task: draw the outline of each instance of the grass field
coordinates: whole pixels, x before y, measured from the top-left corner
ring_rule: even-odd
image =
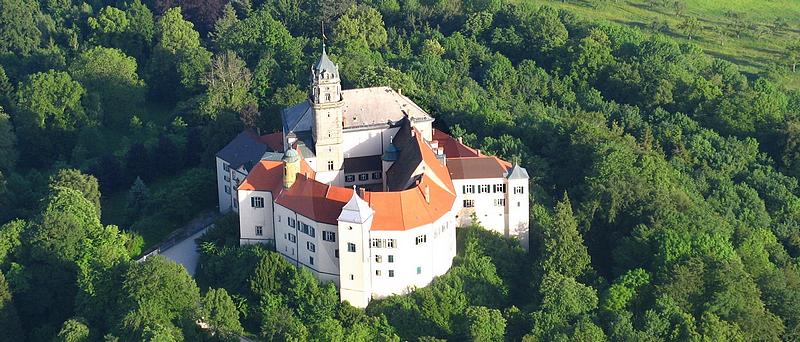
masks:
[[[646,31],[650,30],[653,22],[666,22],[668,29],[664,30],[666,34],[683,41],[690,41],[679,27],[687,16],[697,18],[700,23],[700,27],[692,41],[709,54],[730,61],[740,66],[742,71],[751,74],[760,73],[776,65],[783,69],[776,78],[787,88],[800,89],[800,68],[797,73],[791,73],[785,58],[785,50],[790,42],[800,40],[800,0],[682,0],[685,6],[680,16],[676,15],[676,10],[671,1],[656,1],[660,3],[670,3],[670,5],[651,5],[651,0],[612,0],[602,1],[574,0],[570,2],[551,0],[539,0],[538,3],[569,10],[585,18],[594,18],[641,28]],[[740,38],[736,37],[735,32],[725,14],[729,11],[741,13],[744,23],[751,28],[742,30]],[[783,19],[788,26],[776,30],[775,22],[777,18]],[[761,27],[761,33],[757,33],[756,27]]]

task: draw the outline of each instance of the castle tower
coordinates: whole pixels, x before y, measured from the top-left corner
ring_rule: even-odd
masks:
[[[506,194],[505,217],[506,236],[510,236],[517,237],[520,241],[521,245],[527,250],[529,246],[529,176],[525,168],[515,164],[511,170],[506,175]]]
[[[320,59],[312,66],[309,93],[309,100],[312,104],[313,116],[313,123],[312,130],[316,153],[316,172],[341,171],[343,162],[342,139],[343,121],[343,108],[344,104],[342,96],[341,83],[338,67],[328,57],[323,43],[323,50]]]
[[[347,300],[351,305],[362,308],[366,307],[371,298],[372,290],[369,237],[374,211],[354,190],[351,198],[344,206],[338,219],[339,249],[340,289],[341,301]]]
[[[282,160],[284,165],[283,186],[285,189],[289,189],[293,185],[296,180],[297,173],[300,171],[300,160],[298,152],[295,149],[291,148],[287,150]]]

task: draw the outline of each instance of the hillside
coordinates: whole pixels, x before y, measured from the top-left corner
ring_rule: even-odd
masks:
[[[0,0],[0,337],[18,341],[231,341],[242,335],[258,341],[608,341],[800,341],[800,92],[781,86],[798,83],[786,65],[762,75],[789,34],[784,33],[758,47],[749,34],[716,42],[702,30],[688,45],[680,33],[653,35],[648,25],[660,15],[674,28],[679,19],[667,8],[608,1],[596,9],[568,3],[513,0],[276,0],[238,1],[171,0],[69,1]],[[427,286],[371,301],[365,311],[340,301],[335,282],[320,282],[309,269],[287,261],[270,244],[239,246],[239,218],[224,216],[200,242],[200,260],[194,278],[181,266],[159,256],[136,262],[138,254],[202,212],[216,207],[215,154],[246,127],[272,133],[280,124],[280,109],[308,100],[309,71],[324,46],[318,23],[325,23],[327,53],[337,66],[343,89],[388,85],[400,91],[434,118],[434,126],[484,153],[520,164],[530,173],[530,250],[474,224],[457,229],[457,255],[450,270]],[[730,1],[745,15],[773,22],[777,12],[797,19],[798,3],[775,1]],[[724,20],[725,7],[711,2],[690,1],[685,11],[712,23]],[[786,18],[795,33],[798,21]]]
[[[677,1],[643,0],[631,0],[609,1],[599,0],[573,1],[545,0],[537,3],[545,3],[552,6],[565,9],[591,20],[602,20],[636,27],[649,32],[661,32],[681,41],[690,41],[700,46],[706,53],[735,63],[745,72],[751,74],[765,73],[773,67],[784,69],[789,67],[786,48],[793,42],[800,40],[800,2],[791,0],[773,0],[769,1],[749,0],[681,0]],[[800,72],[794,73],[772,73],[785,86],[794,89],[800,88]],[[696,18],[699,24],[691,40],[687,36],[686,31],[682,26],[687,17]],[[738,24],[729,16],[732,12],[740,15],[742,23]],[[735,36],[738,30],[741,37]]]

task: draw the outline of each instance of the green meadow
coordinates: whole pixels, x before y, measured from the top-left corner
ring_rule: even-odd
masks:
[[[768,73],[787,88],[800,89],[800,68],[793,73],[788,62],[786,49],[791,43],[800,41],[800,0],[679,0],[682,5],[676,6],[674,0],[632,0],[628,1],[600,0],[575,1],[569,2],[548,0],[538,2],[558,8],[567,9],[583,17],[601,19],[617,23],[639,27],[646,31],[654,32],[658,31],[683,41],[695,43],[709,54],[732,62],[740,66],[742,71],[752,75]],[[682,26],[687,17],[697,18],[697,25],[693,36],[690,40]],[[730,18],[729,11],[739,15],[738,25],[734,24],[735,20]]]

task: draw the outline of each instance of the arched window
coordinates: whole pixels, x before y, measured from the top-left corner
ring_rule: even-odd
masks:
[[[330,101],[331,100],[331,96],[329,93],[325,95],[325,97],[326,101]]]

